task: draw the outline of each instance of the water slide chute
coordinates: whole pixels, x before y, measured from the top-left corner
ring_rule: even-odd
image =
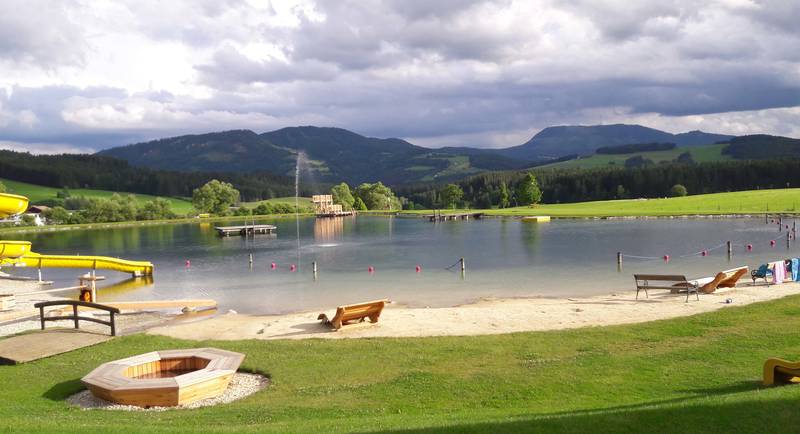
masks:
[[[134,275],[153,275],[153,263],[146,261],[132,261],[116,258],[97,256],[42,255],[31,251],[31,243],[27,241],[16,241],[0,240],[0,264],[20,265],[39,268],[63,268],[104,269],[130,273]],[[28,207],[28,198],[17,195],[0,193],[0,219],[23,213]]]

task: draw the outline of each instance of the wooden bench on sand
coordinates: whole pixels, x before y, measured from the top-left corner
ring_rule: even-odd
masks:
[[[636,283],[636,298],[638,301],[638,295],[641,290],[645,291],[646,296],[649,298],[648,289],[667,289],[674,293],[686,292],[686,302],[688,302],[689,294],[694,292],[699,301],[698,288],[698,283],[687,280],[685,276],[681,275],[662,275],[640,274],[634,274],[634,278]]]
[[[333,318],[329,319],[326,314],[322,313],[318,315],[318,320],[322,320],[323,324],[332,326],[335,330],[339,330],[342,326],[354,321],[362,322],[368,317],[371,323],[377,322],[386,303],[391,302],[385,299],[362,303],[340,306],[337,309]]]

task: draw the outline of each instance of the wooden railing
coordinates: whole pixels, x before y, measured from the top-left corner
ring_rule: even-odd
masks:
[[[113,307],[89,302],[74,300],[56,300],[37,303],[33,305],[40,310],[40,315],[41,329],[44,330],[46,321],[70,320],[74,320],[74,325],[75,329],[79,329],[79,321],[88,321],[110,326],[111,330],[111,336],[116,336],[115,323],[115,314],[120,314],[120,309]],[[88,307],[92,309],[108,311],[110,314],[110,320],[106,321],[90,317],[82,317],[78,315],[78,306]],[[61,306],[66,306],[72,305],[73,314],[71,315],[52,317],[45,317],[44,307]]]

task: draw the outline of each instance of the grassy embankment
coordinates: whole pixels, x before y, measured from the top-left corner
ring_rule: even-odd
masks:
[[[604,167],[624,167],[627,159],[636,156],[641,156],[650,160],[657,164],[663,162],[672,162],[682,153],[689,152],[695,162],[699,163],[708,162],[731,160],[731,156],[722,154],[722,149],[728,145],[722,144],[709,145],[692,147],[680,147],[666,151],[640,152],[624,154],[597,154],[572,160],[554,163],[537,167],[537,169],[548,168],[571,169],[584,169]]]
[[[800,424],[800,386],[761,387],[761,366],[768,356],[800,359],[800,295],[784,299],[688,317],[633,325],[490,336],[339,340],[196,342],[141,335],[123,337],[97,346],[19,366],[0,367],[4,403],[0,408],[0,430],[23,432],[152,431],[289,432],[398,431],[451,432],[787,432]],[[235,403],[210,408],[149,413],[74,409],[63,401],[82,388],[79,379],[100,363],[152,350],[213,345],[247,354],[243,369],[260,371],[272,377],[270,388]]]
[[[42,200],[55,198],[60,189],[15,181],[4,179],[0,180],[7,188],[7,192],[28,197],[31,203],[35,203]],[[85,189],[69,189],[70,194],[75,197],[82,196],[89,198],[100,198],[107,199],[111,197],[115,192],[103,190]],[[193,211],[192,203],[188,200],[176,198],[162,197],[170,202],[172,211],[177,214],[181,215],[185,215]],[[142,194],[134,194],[139,204],[152,200],[159,196],[154,196]],[[127,195],[132,193],[119,192],[120,195]]]
[[[738,214],[779,213],[800,213],[800,188],[786,189],[758,190],[686,196],[677,198],[616,200],[558,204],[544,204],[533,207],[518,207],[499,209],[484,210],[487,214],[494,215],[520,216],[531,215],[547,215],[557,217],[599,217],[622,216],[660,216]],[[426,214],[432,211],[406,211],[404,212]],[[444,210],[444,212],[462,212],[465,210]]]

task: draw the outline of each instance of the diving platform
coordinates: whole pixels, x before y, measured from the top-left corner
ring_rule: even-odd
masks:
[[[247,236],[261,234],[276,234],[277,230],[277,226],[262,224],[260,225],[252,225],[230,226],[218,226],[214,228],[220,236],[224,237],[237,235],[242,236]]]

